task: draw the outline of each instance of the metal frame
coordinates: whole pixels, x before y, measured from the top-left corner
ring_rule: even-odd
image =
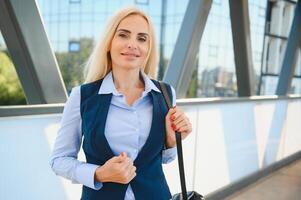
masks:
[[[171,59],[169,62],[163,81],[170,83],[175,89],[177,93],[177,97],[182,98],[186,97],[186,92],[194,69],[196,65],[196,58],[198,51],[200,43],[201,38],[204,30],[208,15],[212,4],[212,0],[190,0],[187,7],[186,11],[177,40],[175,46]]]
[[[281,96],[279,97],[275,95],[264,96],[244,97],[234,97],[222,98],[218,97],[202,98],[197,98],[177,99],[177,106],[181,107],[182,106],[196,106],[200,105],[219,104],[239,103],[248,102],[252,102],[273,101],[271,102],[282,100],[301,100],[301,95],[292,94],[294,95]],[[62,114],[65,104],[60,102],[59,104],[43,104],[19,106],[0,106],[0,117],[10,117],[30,115],[51,114]]]
[[[231,23],[233,40],[234,53],[236,73],[237,78],[238,96],[250,96],[255,95],[255,87],[256,87],[254,79],[254,71],[253,67],[252,54],[250,28],[250,24],[248,6],[248,1],[246,0],[241,1],[229,0],[230,12]]]
[[[65,102],[67,98],[67,93],[53,52],[46,34],[42,20],[37,6],[35,0],[28,0],[24,1],[16,0],[0,0],[0,28],[10,55],[14,64],[26,97],[28,105],[29,104],[60,103]]]
[[[284,57],[281,68],[281,70],[277,87],[276,91],[276,95],[287,95],[288,92],[291,86],[292,79],[295,71],[296,59],[296,53],[298,48],[300,48],[301,40],[301,0],[298,0],[298,1],[295,8],[295,12],[291,29],[288,39],[287,45]]]
[[[164,49],[165,38],[166,22],[166,18],[167,2],[168,1],[164,0],[161,3],[161,19],[160,36],[160,55],[159,66],[158,77],[157,75],[158,80],[162,80],[164,73],[164,53],[165,47]]]
[[[20,116],[33,115],[52,114],[62,114],[64,107],[65,104],[63,103],[59,103],[61,104],[39,104],[35,105],[17,106],[0,106],[0,118],[3,117],[13,117]]]

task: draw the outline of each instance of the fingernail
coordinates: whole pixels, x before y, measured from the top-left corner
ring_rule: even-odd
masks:
[[[171,126],[174,131],[176,128],[176,127],[172,122]]]
[[[172,121],[175,120],[175,116],[173,115],[172,114],[170,118]]]

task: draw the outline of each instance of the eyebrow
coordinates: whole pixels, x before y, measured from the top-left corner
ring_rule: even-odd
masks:
[[[121,32],[119,31],[130,33],[132,32],[126,29],[118,29],[117,32]],[[138,33],[138,35],[145,36],[149,36],[149,34],[145,33]]]

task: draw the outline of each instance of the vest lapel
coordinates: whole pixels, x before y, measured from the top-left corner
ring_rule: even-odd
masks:
[[[114,156],[114,155],[104,134],[106,121],[111,101],[112,97],[112,94],[98,94],[97,101],[97,107],[96,105],[97,112],[95,116],[96,118],[94,122],[92,134],[92,144],[96,151],[103,155],[104,161],[106,161]]]
[[[158,99],[159,94],[152,90],[150,93],[151,93],[152,100],[153,104],[153,110],[151,127],[149,135],[144,145],[141,150],[138,154],[134,162],[135,165],[139,165],[140,163],[144,163],[143,160],[147,158],[147,160],[151,160],[149,156],[156,156],[162,149],[164,143],[165,133],[160,130],[165,130],[164,122],[164,116],[160,110],[159,99]]]

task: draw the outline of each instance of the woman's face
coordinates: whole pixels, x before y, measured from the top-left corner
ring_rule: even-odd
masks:
[[[148,24],[146,20],[142,16],[138,15],[129,15],[121,21],[117,28],[117,29],[111,43],[110,53],[112,61],[112,67],[118,67],[128,69],[140,69],[145,62],[149,48],[149,43],[150,38]]]

